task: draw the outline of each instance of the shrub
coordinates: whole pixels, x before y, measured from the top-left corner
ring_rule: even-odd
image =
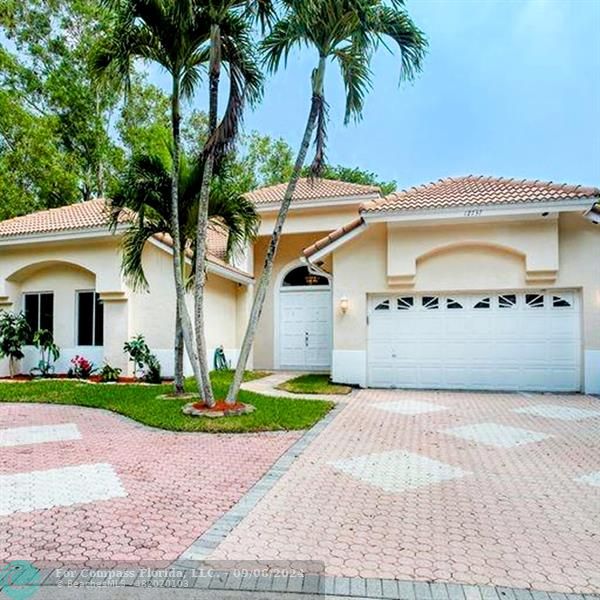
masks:
[[[117,367],[113,367],[106,363],[105,363],[100,372],[100,381],[104,383],[117,382],[122,371],[123,370]]]
[[[9,368],[10,376],[13,377],[16,373],[17,368],[16,363],[24,357],[22,349],[28,342],[31,336],[31,330],[23,313],[18,313],[2,312],[0,315],[0,357],[9,357]]]
[[[33,343],[40,351],[40,360],[37,366],[30,371],[32,375],[38,375],[45,377],[54,373],[54,368],[53,364],[60,356],[60,349],[54,342],[52,333],[44,328],[35,332],[33,339]]]
[[[77,355],[70,361],[72,366],[68,372],[68,376],[80,379],[88,379],[96,370],[92,362],[79,355]]]
[[[134,376],[139,379],[138,372],[141,372],[141,379],[149,383],[161,383],[161,368],[158,359],[150,350],[142,334],[140,334],[124,344],[124,351],[129,355],[130,359],[134,364]]]

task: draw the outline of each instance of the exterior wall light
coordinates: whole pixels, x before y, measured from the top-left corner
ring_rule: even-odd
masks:
[[[340,298],[339,306],[342,313],[345,314],[348,310],[349,306],[349,302],[348,298],[344,296]]]

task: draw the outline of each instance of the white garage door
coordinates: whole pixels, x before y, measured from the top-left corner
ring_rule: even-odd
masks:
[[[451,389],[569,391],[578,391],[580,387],[580,307],[578,293],[571,291],[537,292],[528,291],[458,295],[429,295],[371,296],[369,301],[368,350],[368,382],[370,387]]]

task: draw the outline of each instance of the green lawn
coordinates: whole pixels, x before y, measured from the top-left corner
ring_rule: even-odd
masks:
[[[285,382],[277,386],[277,388],[288,392],[300,394],[322,394],[341,395],[351,393],[351,388],[348,386],[331,383],[329,375],[325,374],[305,374]]]
[[[307,429],[321,419],[332,407],[331,403],[311,400],[276,398],[245,391],[240,391],[239,400],[254,405],[257,410],[251,414],[213,419],[200,418],[183,415],[180,408],[190,400],[158,399],[157,395],[171,392],[170,385],[152,386],[128,384],[111,385],[101,384],[96,385],[72,380],[46,380],[21,383],[10,383],[0,382],[0,402],[31,402],[73,405],[102,408],[121,414],[147,425],[173,431],[240,432]],[[216,398],[221,399],[225,397],[233,372],[213,372],[212,377]],[[266,374],[249,372],[245,380],[255,379]],[[194,391],[193,381],[188,380],[185,387],[189,391]]]

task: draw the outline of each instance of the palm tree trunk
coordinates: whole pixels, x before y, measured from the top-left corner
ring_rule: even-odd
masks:
[[[183,271],[185,262],[180,258],[185,255],[181,245],[181,240],[179,220],[179,195],[180,125],[180,93],[178,76],[173,76],[172,103],[172,115],[173,169],[171,183],[171,232],[173,248],[173,264],[176,294],[176,313],[179,313],[182,334],[198,388],[201,393],[201,372],[196,353],[191,319],[187,309]]]
[[[249,318],[232,383],[228,391],[226,402],[233,405],[236,401],[243,379],[244,373],[262,312],[268,287],[271,279],[274,261],[276,256],[283,228],[294,192],[304,164],[320,108],[324,102],[323,93],[323,81],[325,69],[325,58],[321,56],[318,68],[313,71],[312,78],[313,91],[311,105],[301,145],[296,159],[292,176],[289,182],[280,208],[265,258],[262,272],[257,285]]]
[[[174,395],[184,394],[184,370],[183,366],[184,360],[184,345],[183,332],[180,313],[178,303],[176,309],[175,329],[174,352]]]
[[[215,405],[215,401],[211,383],[208,362],[205,329],[204,298],[206,279],[207,234],[210,190],[214,164],[214,143],[208,149],[205,159],[204,170],[199,200],[196,249],[195,298],[195,323],[196,343],[202,374],[202,394],[205,405],[211,407]],[[218,93],[221,66],[220,29],[218,25],[212,24],[211,29],[210,64],[209,69],[209,142],[217,127]]]

